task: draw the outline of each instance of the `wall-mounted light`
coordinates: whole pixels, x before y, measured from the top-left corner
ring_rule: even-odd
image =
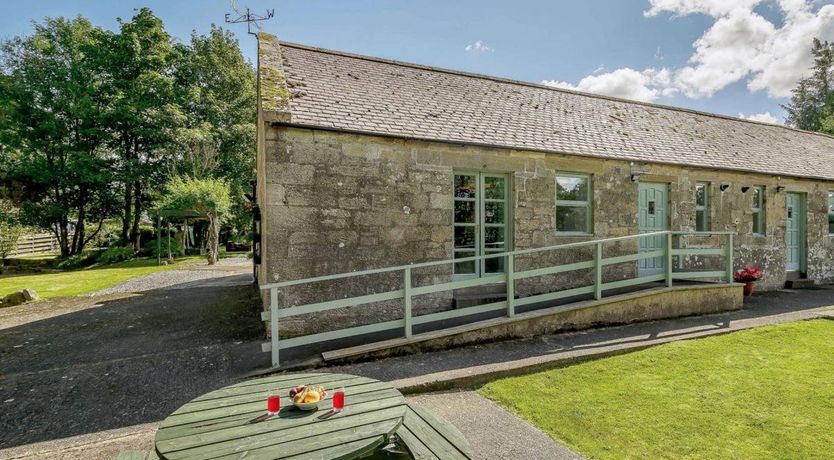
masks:
[[[785,187],[780,185],[781,186],[777,186],[775,190],[776,190],[776,193],[780,193],[784,191],[785,189]]]
[[[741,192],[744,193],[745,193],[751,188],[748,186],[742,186],[741,188]]]
[[[730,189],[731,184],[721,184],[719,188],[721,189],[719,190],[723,192],[726,191],[729,187]]]

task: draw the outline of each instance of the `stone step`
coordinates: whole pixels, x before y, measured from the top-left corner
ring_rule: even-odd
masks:
[[[803,279],[787,280],[784,286],[788,289],[807,289],[815,287],[815,280],[805,278]]]

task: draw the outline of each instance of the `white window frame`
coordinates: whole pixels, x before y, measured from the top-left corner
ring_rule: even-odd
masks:
[[[754,195],[756,190],[759,190],[759,201],[756,205],[751,207],[753,215],[753,219],[752,234],[758,236],[764,236],[766,233],[765,208],[765,188],[762,186],[753,186],[752,188]],[[757,223],[759,228],[757,232]]]
[[[696,215],[695,222],[695,227],[696,231],[702,231],[706,232],[711,230],[710,205],[710,182],[696,182],[695,195],[695,211]],[[706,228],[700,229],[698,227],[698,221],[697,216],[698,212],[704,212],[704,223]],[[698,205],[698,187],[704,187],[704,205]]]
[[[827,196],[828,196],[827,205],[828,212],[827,213],[828,223],[834,220],[834,190],[829,190]],[[828,233],[830,237],[834,237],[834,232],[832,232],[829,223],[829,229]]]
[[[565,172],[557,172],[554,179],[554,195],[555,199],[554,222],[555,234],[562,236],[584,236],[593,235],[593,184],[592,175],[583,173]],[[559,207],[582,207],[587,209],[586,216],[585,231],[562,231],[558,230],[556,216]],[[565,200],[558,199],[558,179],[563,177],[568,178],[578,178],[587,180],[588,195],[587,201]]]

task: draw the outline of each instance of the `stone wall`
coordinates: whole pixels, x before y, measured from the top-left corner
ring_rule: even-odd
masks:
[[[735,266],[760,265],[766,273],[761,288],[779,288],[784,282],[785,193],[776,193],[776,185],[807,194],[808,275],[820,281],[834,281],[834,240],[827,235],[826,191],[834,188],[834,183],[656,164],[632,164],[628,162],[504,149],[496,149],[287,127],[262,125],[259,153],[259,200],[263,218],[264,258],[260,270],[260,283],[266,283],[434,260],[451,259],[453,252],[453,214],[452,185],[454,170],[473,170],[509,174],[512,193],[510,199],[514,250],[637,233],[637,185],[631,174],[639,172],[639,181],[669,183],[670,229],[693,230],[695,225],[695,182],[710,182],[712,231],[737,231]],[[555,171],[589,173],[593,177],[594,236],[560,236],[555,233]],[[337,282],[281,292],[282,305],[293,305],[402,288],[401,274],[368,276],[361,282]],[[401,301],[332,312],[342,327],[401,317]],[[590,269],[518,283],[518,295],[564,289],[593,282]],[[518,259],[518,270],[593,257],[585,247]],[[751,193],[742,193],[741,186],[765,186],[766,235],[752,235]],[[450,280],[451,265],[414,271],[415,285]],[[451,308],[451,294],[415,298],[415,313]],[[332,323],[302,319],[282,324],[289,334],[332,328]],[[635,276],[635,262],[605,267],[604,276],[606,282]],[[605,246],[605,256],[635,253],[638,243],[634,240]],[[721,267],[720,258],[692,258],[680,262],[687,267]],[[688,238],[686,247],[714,246],[720,238]],[[725,192],[718,190],[721,183],[731,184]]]

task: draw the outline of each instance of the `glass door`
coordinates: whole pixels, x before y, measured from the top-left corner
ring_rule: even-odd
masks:
[[[455,258],[463,258],[504,252],[508,250],[508,183],[507,176],[498,174],[461,172],[454,175],[454,250]],[[454,267],[455,279],[467,279],[504,272],[505,259],[501,257],[479,261],[458,262]]]

